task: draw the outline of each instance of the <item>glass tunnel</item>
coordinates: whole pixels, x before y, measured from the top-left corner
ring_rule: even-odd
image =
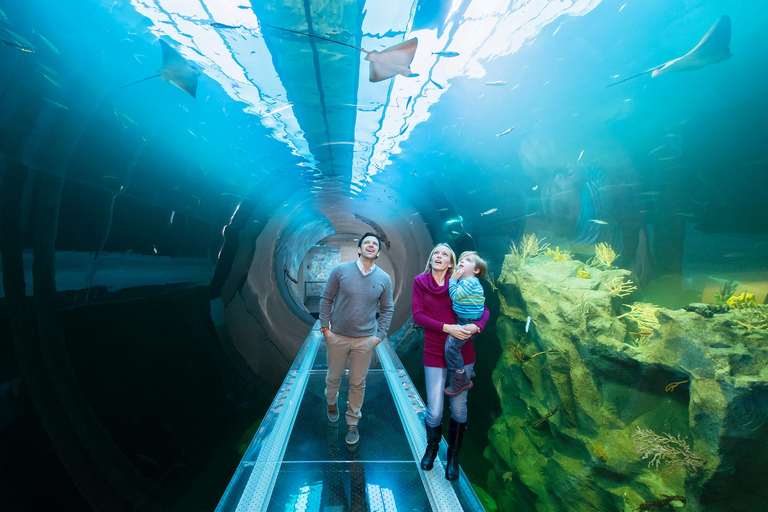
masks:
[[[330,511],[762,511],[768,501],[768,214],[768,8],[760,1],[706,0],[0,0],[0,510],[7,511],[209,512],[231,510]],[[460,401],[445,399],[439,452],[430,471],[419,466],[429,436],[426,338],[434,331],[413,313],[419,278],[448,290],[448,276],[431,263],[438,243],[457,254],[474,250],[488,265],[478,282],[490,317],[470,344],[476,356],[458,443],[453,429]],[[328,368],[321,312],[333,270],[364,259],[357,247],[366,231],[377,234],[380,250],[374,271],[390,278],[394,308],[386,339],[373,349],[357,444],[345,442],[349,374],[341,377],[339,422],[327,419],[324,390]],[[461,447],[459,479],[445,479],[449,459]]]

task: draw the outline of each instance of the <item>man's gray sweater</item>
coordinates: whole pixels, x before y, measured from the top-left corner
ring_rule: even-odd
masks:
[[[375,335],[383,340],[387,334],[394,311],[393,300],[392,283],[389,275],[377,266],[370,274],[364,276],[357,266],[357,261],[340,264],[332,270],[321,297],[320,308],[320,316],[321,328],[331,326],[332,332],[349,337],[363,337]],[[377,309],[381,309],[377,326],[376,315]]]

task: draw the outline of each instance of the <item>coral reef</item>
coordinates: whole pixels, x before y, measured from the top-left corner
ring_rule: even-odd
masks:
[[[733,314],[732,318],[735,323],[745,328],[749,331],[755,331],[763,333],[768,333],[768,308],[763,305],[756,305],[753,307],[738,305],[734,308],[732,308]]]
[[[508,256],[497,282],[501,309],[495,328],[503,350],[492,377],[502,410],[488,433],[490,444],[484,453],[493,465],[487,484],[501,511],[538,510],[564,512],[656,510],[665,506],[653,498],[686,497],[685,512],[724,512],[728,510],[761,510],[768,499],[768,486],[763,485],[764,461],[768,459],[768,339],[757,316],[751,323],[738,315],[762,315],[761,307],[724,311],[709,318],[682,309],[674,311],[640,302],[622,306],[622,297],[609,294],[609,284],[633,280],[628,270],[591,268],[592,279],[576,279],[580,261],[553,262],[547,258],[535,259],[513,272]],[[639,431],[649,431],[680,453],[674,459],[660,459],[658,472],[653,465],[654,452],[649,451],[646,460],[640,459],[632,436]],[[627,336],[639,318],[653,335],[636,344]],[[536,429],[531,428],[531,411],[547,411],[556,404],[560,409]],[[525,333],[527,317],[536,328]],[[530,358],[524,355],[544,352],[546,356]],[[669,438],[686,444],[673,446]],[[688,470],[663,471],[680,466]],[[522,361],[511,354],[513,346]]]
[[[545,253],[545,255],[553,255],[553,261],[558,262],[570,261],[573,257],[572,252],[565,250],[561,252],[558,245],[554,251],[549,247]]]
[[[701,469],[705,466],[706,460],[693,454],[692,450],[685,440],[687,438],[681,438],[679,434],[675,437],[665,432],[659,435],[651,430],[642,429],[638,426],[632,437],[636,449],[643,460],[651,458],[647,467],[653,466],[658,470],[659,465],[662,461],[670,468],[680,468],[686,470],[696,470]]]
[[[609,244],[605,243],[600,243],[595,246],[595,256],[588,261],[587,264],[605,270],[613,268],[612,265],[615,260],[618,256]]]
[[[625,277],[619,276],[614,278],[611,282],[607,284],[608,293],[613,296],[622,297],[628,296],[633,292],[637,290],[637,288],[631,280],[625,280]]]
[[[629,307],[630,311],[616,318],[627,318],[636,323],[638,327],[638,331],[632,332],[628,334],[638,335],[637,342],[641,343],[653,334],[653,331],[659,324],[656,314],[660,308],[650,303],[636,303],[632,304],[625,304],[624,306]]]
[[[752,308],[757,306],[754,295],[746,292],[742,292],[742,294],[738,296],[732,296],[726,300],[726,305],[730,308]]]
[[[608,458],[608,455],[606,450],[604,446],[599,444],[596,444],[593,449],[593,452],[597,458],[603,462],[606,462]]]
[[[509,258],[505,259],[505,263],[509,262],[513,268],[519,268],[523,265],[530,259],[535,258],[546,252],[549,247],[549,243],[543,244],[544,238],[539,239],[534,233],[523,235],[520,244],[511,243]]]
[[[591,276],[589,272],[581,268],[577,269],[577,273],[576,277],[578,278],[589,279]]]

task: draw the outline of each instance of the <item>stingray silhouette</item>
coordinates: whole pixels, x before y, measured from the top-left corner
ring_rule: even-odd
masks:
[[[373,50],[371,51],[345,43],[317,35],[264,24],[266,27],[322,40],[355,49],[366,54],[365,60],[370,61],[369,74],[369,81],[378,82],[391,78],[399,74],[407,77],[413,75],[410,69],[418,44],[418,38],[413,38],[380,51]]]
[[[731,57],[729,46],[731,37],[731,21],[729,15],[723,15],[710,29],[697,45],[689,52],[683,56],[606,86],[611,87],[646,74],[650,72],[652,77],[656,77],[662,74],[673,71],[687,71],[694,70],[723,61]]]
[[[123,86],[119,88],[122,89],[150,79],[159,77],[165,82],[169,82],[185,92],[196,98],[196,91],[198,83],[198,77],[202,74],[166,42],[161,39],[159,39],[162,50],[162,65],[157,74],[145,78]]]

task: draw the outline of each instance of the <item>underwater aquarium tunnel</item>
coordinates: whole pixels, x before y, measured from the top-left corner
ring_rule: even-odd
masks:
[[[768,9],[759,2],[613,0],[0,0],[0,510],[213,511],[316,326],[323,289],[334,266],[357,259],[361,234],[374,231],[382,242],[377,264],[392,280],[394,312],[386,343],[422,400],[427,400],[422,327],[412,320],[413,279],[424,271],[436,243],[447,243],[456,254],[476,250],[489,266],[481,284],[491,320],[473,340],[476,356],[461,466],[485,511],[617,510],[763,511],[768,443],[768,71]],[[344,505],[308,500],[297,489],[294,510],[344,510]],[[391,510],[368,497],[364,510]],[[445,407],[442,431],[447,440],[450,411]],[[364,419],[360,435],[378,427]]]

